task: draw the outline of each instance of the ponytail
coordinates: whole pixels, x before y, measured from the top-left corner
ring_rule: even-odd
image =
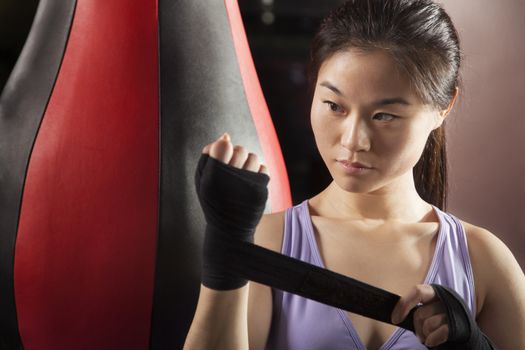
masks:
[[[413,173],[416,190],[422,199],[446,212],[448,186],[447,175],[447,155],[446,151],[445,122],[440,127],[432,131],[429,136],[422,155],[420,159],[413,169]]]

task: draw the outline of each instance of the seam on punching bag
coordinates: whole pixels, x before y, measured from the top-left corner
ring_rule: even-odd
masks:
[[[161,192],[162,170],[162,122],[161,99],[161,71],[160,67],[161,55],[160,27],[159,14],[159,0],[155,0],[156,21],[157,29],[157,78],[158,100],[158,155],[158,165],[157,210],[157,223],[156,227],[157,241],[157,247],[155,253],[155,260],[157,259],[158,252],[160,225]],[[157,262],[155,261],[155,267],[153,274],[153,290],[151,304],[152,306],[150,312],[150,324],[148,348],[152,350],[153,336],[154,315],[155,299],[155,289],[157,278]]]
[[[23,349],[23,341],[20,337],[17,316],[14,283],[15,248],[20,215],[21,202],[29,163],[36,138],[59,73],[69,36],[77,1],[41,0],[38,6],[32,26],[23,49],[0,98],[0,163],[10,167],[9,172],[5,170],[0,179],[0,238],[0,344],[10,349]]]

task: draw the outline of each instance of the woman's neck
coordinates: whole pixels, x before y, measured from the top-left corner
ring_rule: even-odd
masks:
[[[354,193],[343,190],[333,181],[328,187],[309,201],[316,213],[321,216],[331,217],[341,219],[387,221],[405,223],[410,223],[427,221],[429,215],[432,215],[432,207],[420,197],[415,188],[413,181],[400,182],[373,192],[365,193]]]

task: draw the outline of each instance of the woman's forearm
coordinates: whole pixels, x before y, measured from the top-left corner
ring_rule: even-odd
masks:
[[[211,349],[224,349],[233,350],[240,349],[245,350],[249,349],[248,336],[247,314],[248,294],[248,286],[233,290],[225,291],[221,291],[213,290],[201,285],[197,308],[189,331],[184,346],[184,350]]]
[[[202,263],[201,288],[196,312],[185,342],[184,350],[206,349],[249,350],[248,332],[248,281],[231,273],[228,261],[230,250],[230,241],[243,242],[253,242],[255,230],[264,212],[268,196],[268,183],[270,179],[267,170],[258,160],[256,155],[238,147],[233,147],[229,135],[225,133],[215,142],[204,147],[195,172],[195,185],[198,198],[206,220],[202,252],[203,256]]]

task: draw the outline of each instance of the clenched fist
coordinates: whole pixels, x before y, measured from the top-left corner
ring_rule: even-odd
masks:
[[[239,145],[233,146],[231,142],[230,137],[226,132],[220,138],[204,147],[202,151],[203,154],[207,154],[211,157],[224,163],[232,166],[236,168],[242,169],[254,172],[268,174],[266,166],[260,163],[256,154],[248,152],[244,147]]]
[[[205,146],[198,164],[195,176],[195,184],[197,193],[207,224],[204,238],[203,255],[202,283],[209,288],[219,290],[227,290],[239,288],[245,285],[247,281],[231,273],[233,263],[231,257],[234,251],[233,247],[240,242],[248,242],[253,243],[253,236],[257,225],[264,211],[268,195],[267,185],[269,181],[266,167],[260,163],[256,155],[248,152],[241,146],[232,146],[229,136],[225,134],[213,143]]]

